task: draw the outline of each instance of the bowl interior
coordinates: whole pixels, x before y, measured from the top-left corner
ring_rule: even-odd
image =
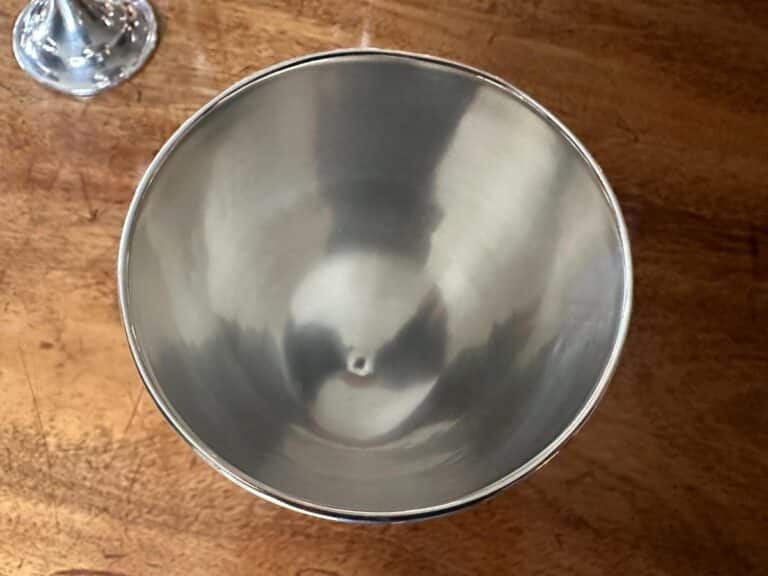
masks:
[[[552,121],[509,89],[457,66],[396,55],[347,54],[315,59],[272,72],[234,90],[185,127],[175,145],[160,154],[145,180],[124,240],[122,292],[129,336],[151,392],[178,429],[212,460],[247,485],[298,506],[353,515],[397,515],[450,506],[492,490],[539,463],[581,422],[596,401],[614,361],[625,326],[628,257],[611,197],[589,161]]]

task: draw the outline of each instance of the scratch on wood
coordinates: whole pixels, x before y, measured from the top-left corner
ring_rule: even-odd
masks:
[[[19,356],[21,361],[25,376],[32,399],[39,434],[43,444],[44,453],[49,481],[53,485],[53,475],[50,454],[37,399],[37,397],[32,384],[23,350],[19,341],[17,341],[17,345]],[[57,531],[61,529],[59,521],[57,508],[54,495],[53,515]]]
[[[128,576],[124,573],[111,571],[76,568],[60,570],[50,573],[50,576]]]
[[[50,183],[46,189],[46,193],[51,193],[55,188],[58,182],[60,173],[63,168],[63,163],[59,162],[55,167],[55,171],[53,176],[50,180]]]
[[[372,19],[372,15],[374,6],[374,0],[367,0],[362,22],[362,26],[359,44],[362,47],[367,47],[371,45],[371,40],[370,27]]]
[[[85,116],[88,111],[89,107],[89,102],[86,101],[81,108],[77,120],[78,121],[82,120]]]
[[[111,467],[117,455],[120,442],[125,438],[138,412],[139,404],[140,406],[144,393],[144,389],[143,385],[139,384],[139,391],[133,403],[131,413],[127,422],[120,436],[114,444],[112,456],[109,461],[109,466]]]
[[[624,133],[628,134],[633,144],[637,144],[640,140],[640,137],[637,131],[631,127],[624,117],[618,115],[616,119],[616,126]]]
[[[196,527],[201,515],[204,510],[204,508],[200,507],[202,508],[198,508],[195,514],[192,519],[189,523],[189,527],[191,528],[195,528]]]
[[[88,214],[86,219],[90,222],[94,222],[98,217],[98,209],[94,209],[88,191],[83,174],[82,173],[78,173],[80,184],[81,189],[85,202]]]
[[[143,397],[144,389],[142,385],[139,385],[139,389],[140,388],[135,401],[134,401],[131,413],[122,433],[123,438],[127,433],[134,420]]]
[[[78,533],[76,537],[73,541],[68,547],[66,551],[63,556],[65,557],[69,555],[74,548],[79,544],[82,539],[82,533]]]
[[[87,370],[81,370],[76,373],[71,379],[68,384],[68,388],[71,389],[74,384],[84,375],[87,373]]]
[[[132,501],[132,495],[134,487],[137,481],[145,453],[141,452],[138,457],[136,463],[132,472],[132,476],[128,488],[126,496],[126,504],[129,508]]]
[[[340,576],[340,574],[335,571],[317,568],[303,568],[298,570],[295,574],[295,576]]]

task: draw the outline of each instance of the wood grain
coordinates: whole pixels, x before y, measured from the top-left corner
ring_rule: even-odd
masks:
[[[768,569],[768,61],[768,3],[751,1],[565,0],[493,1],[372,0],[364,4],[335,0],[157,0],[163,32],[158,51],[144,71],[120,88],[88,101],[75,101],[34,85],[16,66],[7,41],[0,53],[0,575],[109,576],[227,574],[313,576],[448,574],[641,574],[765,574]],[[615,188],[630,228],[636,271],[635,313],[623,361],[607,396],[592,420],[549,466],[500,497],[457,515],[414,525],[353,526],[312,519],[266,504],[237,488],[197,459],[164,421],[139,383],[119,324],[114,273],[119,231],[134,187],[154,153],[182,120],[219,91],[252,70],[307,52],[364,44],[426,52],[467,62],[510,80],[558,114],[596,156]],[[0,36],[7,40],[22,0],[0,1]]]

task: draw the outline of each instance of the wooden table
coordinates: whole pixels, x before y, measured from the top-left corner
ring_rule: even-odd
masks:
[[[343,0],[157,0],[163,35],[155,56],[137,78],[90,101],[76,101],[37,86],[17,68],[10,51],[10,31],[23,0],[0,1],[0,214],[0,574],[79,576],[234,574],[312,576],[330,575],[623,574],[766,574],[768,558],[768,3],[742,0],[586,2],[461,0],[433,3],[425,0],[350,2]],[[591,149],[613,184],[629,225],[636,269],[634,318],[620,368],[597,414],[549,466],[498,498],[456,515],[424,523],[389,526],[344,525],[313,519],[267,504],[237,488],[199,460],[165,422],[140,384],[121,330],[116,299],[115,260],[122,221],[135,185],[155,152],[183,119],[233,81],[266,65],[304,53],[361,44],[427,52],[468,62],[510,80],[555,112]]]

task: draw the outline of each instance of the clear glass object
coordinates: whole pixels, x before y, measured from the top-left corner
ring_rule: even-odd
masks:
[[[14,27],[13,46],[15,56],[20,66],[37,81],[53,89],[76,96],[87,97],[114,86],[130,77],[144,64],[155,48],[157,37],[157,22],[151,5],[145,0],[32,0],[20,13]]]

